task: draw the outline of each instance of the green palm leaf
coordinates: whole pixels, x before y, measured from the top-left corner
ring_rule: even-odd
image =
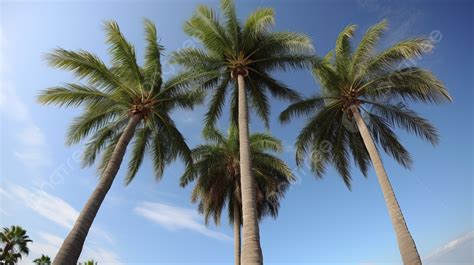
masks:
[[[409,59],[414,59],[432,50],[432,44],[423,37],[404,40],[377,53],[375,48],[387,26],[385,20],[369,28],[355,49],[351,45],[351,39],[354,35],[356,26],[352,25],[345,28],[338,36],[334,53],[330,52],[324,57],[313,60],[313,72],[321,87],[321,96],[315,96],[301,100],[291,105],[280,114],[280,121],[285,123],[296,117],[309,117],[307,123],[300,132],[295,144],[297,165],[302,165],[307,155],[310,154],[310,165],[315,174],[321,178],[328,164],[333,165],[349,188],[351,179],[350,166],[351,156],[355,164],[366,176],[370,159],[366,148],[352,120],[350,106],[356,106],[363,111],[375,142],[404,167],[410,167],[412,163],[410,155],[397,138],[395,128],[400,128],[434,144],[438,143],[439,137],[436,128],[412,110],[408,109],[406,103],[410,102],[439,103],[452,100],[443,83],[427,70],[417,67],[400,67],[400,62]],[[319,150],[324,143],[330,143],[330,147],[323,151]]]

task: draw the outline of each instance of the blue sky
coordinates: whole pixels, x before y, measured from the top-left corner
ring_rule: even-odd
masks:
[[[43,54],[57,47],[89,50],[108,60],[101,23],[109,19],[117,20],[127,38],[134,43],[140,59],[144,46],[142,20],[145,16],[155,22],[166,52],[199,44],[182,33],[182,26],[199,2],[217,7],[217,1],[169,1],[105,1],[101,2],[61,1],[1,1],[0,70],[0,223],[2,227],[17,224],[26,228],[34,242],[25,264],[43,253],[53,256],[97,182],[95,168],[81,169],[79,160],[82,145],[68,147],[63,144],[67,126],[79,110],[40,106],[34,101],[39,90],[73,80],[71,74],[48,68]],[[436,106],[412,105],[415,110],[432,121],[439,129],[442,139],[437,148],[397,130],[402,141],[411,152],[415,162],[412,171],[405,170],[384,154],[383,159],[409,226],[425,264],[473,264],[473,258],[473,118],[473,3],[468,1],[381,1],[369,0],[347,1],[260,1],[238,1],[237,8],[242,20],[256,7],[269,6],[276,9],[276,30],[290,30],[304,32],[312,37],[318,54],[324,54],[333,47],[337,35],[344,26],[354,23],[360,26],[356,41],[368,26],[386,17],[391,25],[379,48],[401,39],[418,35],[431,35],[437,44],[433,53],[411,63],[430,69],[447,85],[454,99],[453,103]],[[401,264],[393,230],[373,170],[366,180],[357,170],[353,171],[353,191],[349,192],[335,171],[329,170],[324,180],[316,179],[308,170],[295,168],[292,144],[305,120],[297,120],[286,126],[279,125],[276,118],[287,103],[272,100],[271,132],[284,141],[286,149],[280,156],[294,169],[299,179],[286,195],[277,220],[265,219],[261,224],[262,245],[266,264]],[[97,217],[80,259],[93,258],[104,264],[233,264],[232,232],[225,219],[220,227],[206,227],[189,199],[190,189],[179,189],[178,180],[183,166],[178,162],[168,168],[162,181],[157,184],[153,179],[150,163],[146,161],[133,183],[125,187],[121,170]],[[200,134],[203,106],[192,112],[177,111],[173,116],[192,147],[201,142]],[[276,73],[278,78],[308,96],[319,89],[309,72]],[[252,131],[260,131],[264,129],[257,119],[252,119]],[[166,75],[178,70],[164,60]],[[225,129],[225,114],[220,124]]]

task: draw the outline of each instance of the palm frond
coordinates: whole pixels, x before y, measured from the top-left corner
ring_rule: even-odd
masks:
[[[372,105],[374,114],[378,114],[385,119],[386,122],[391,125],[395,125],[406,130],[407,132],[412,133],[430,142],[431,144],[436,145],[439,141],[439,136],[436,128],[432,125],[425,119],[416,114],[413,110],[407,109],[405,105],[401,103],[396,105],[384,104],[380,104],[372,102],[371,101],[370,105]]]
[[[317,80],[321,85],[321,89],[324,96],[336,96],[341,94],[340,88],[343,83],[343,79],[338,75],[331,62],[332,57],[333,58],[334,54],[331,50],[325,57],[314,60],[313,69],[313,74]]]
[[[168,143],[173,145],[170,148],[168,154],[171,158],[168,162],[174,160],[178,155],[187,166],[193,163],[193,160],[191,155],[191,151],[188,146],[184,137],[181,132],[177,129],[175,124],[171,118],[165,113],[154,112],[156,121],[157,124],[161,124],[164,128],[163,132],[165,133]]]
[[[108,141],[108,144],[102,153],[102,157],[97,166],[97,171],[99,176],[102,176],[105,171],[110,160],[121,135],[116,135]]]
[[[75,118],[70,126],[68,130],[66,144],[70,145],[78,143],[92,133],[102,128],[112,121],[118,117],[117,107],[113,107],[109,105],[103,106],[96,105],[93,107],[88,109],[81,115]]]
[[[261,89],[254,81],[254,80],[248,77],[246,87],[250,88],[247,96],[250,98],[250,105],[255,112],[256,115],[263,121],[266,128],[269,128],[270,120],[269,122],[270,108],[269,101],[267,96]]]
[[[252,69],[252,72],[259,76],[258,80],[257,78],[259,84],[263,85],[264,87],[268,89],[272,96],[279,99],[294,101],[300,100],[301,98],[300,94],[296,91],[292,89],[291,89],[281,82],[273,78],[269,75],[267,73]]]
[[[406,168],[411,168],[412,160],[409,153],[403,146],[399,141],[394,132],[390,128],[386,121],[382,118],[378,116],[373,114],[369,114],[370,120],[369,126],[371,130],[372,135],[375,141],[380,144],[380,146],[400,164]]]
[[[225,79],[221,80],[219,85],[218,86],[214,91],[209,103],[209,107],[207,111],[204,116],[205,118],[205,127],[213,127],[216,122],[220,116],[225,102],[225,97],[228,85],[230,80],[230,76],[226,76]]]
[[[124,86],[119,77],[112,71],[95,55],[84,50],[74,51],[69,51],[61,48],[57,48],[52,52],[47,54],[46,58],[50,66],[61,69],[71,71],[80,79],[86,78],[91,85],[103,87],[110,89],[123,87]]]
[[[227,138],[220,132],[214,129],[210,138],[211,143],[199,145],[192,150],[194,163],[187,167],[180,180],[181,186],[186,186],[194,181],[194,185],[191,196],[191,201],[198,204],[198,210],[204,217],[206,225],[212,219],[218,226],[225,206],[233,212],[235,202],[240,206],[242,201],[240,191],[240,177],[238,168],[239,152],[238,143],[239,139],[237,127],[229,127]],[[279,151],[282,143],[277,139],[266,133],[254,134],[250,136],[253,170],[257,185],[257,208],[259,221],[268,214],[274,217],[278,214],[279,203],[289,186],[296,179],[290,168],[282,160],[266,152],[271,151]],[[233,216],[229,222],[233,222]]]
[[[106,148],[107,144],[116,136],[121,134],[125,125],[126,125],[127,119],[119,119],[119,120],[97,131],[92,137],[86,144],[83,154],[82,162],[84,167],[92,165],[95,161],[100,152]]]
[[[60,106],[60,107],[65,106],[67,107],[72,106],[77,106],[81,105],[85,103],[90,104],[97,104],[103,101],[108,101],[112,100],[111,95],[103,92],[95,87],[77,84],[69,83],[62,86],[54,87],[43,90],[38,97],[38,101],[42,104],[54,104]]]
[[[403,62],[404,60],[413,59],[419,59],[421,55],[432,51],[433,45],[430,39],[426,37],[418,37],[401,41],[383,51],[379,54],[368,61],[366,66],[362,68],[361,74],[370,74],[374,72],[381,71],[388,69],[392,69],[395,64]]]
[[[279,140],[267,133],[255,133],[250,136],[250,146],[252,150],[261,151],[267,150],[277,152],[281,152],[283,149],[282,145],[280,140]]]
[[[351,179],[349,159],[349,154],[348,150],[349,140],[345,129],[342,123],[339,122],[334,143],[332,144],[331,153],[334,167],[342,178],[344,182],[348,189],[351,189]]]
[[[356,73],[359,69],[363,63],[370,59],[373,54],[375,47],[385,30],[387,29],[388,25],[387,21],[385,19],[380,22],[372,26],[367,30],[355,51],[352,60],[350,74],[352,77],[356,76]]]
[[[134,46],[126,40],[122,34],[118,25],[115,21],[106,21],[104,25],[107,37],[106,41],[109,45],[109,53],[111,54],[113,67],[117,69],[120,75],[125,77],[127,81],[133,84],[137,85],[141,87],[144,82],[142,74],[137,64],[136,59],[136,55]]]
[[[352,50],[350,41],[354,34],[356,29],[356,25],[349,25],[340,33],[336,41],[335,51],[336,61],[336,68],[338,73],[342,76],[346,77],[349,70],[351,60]]]
[[[270,27],[275,24],[275,14],[274,9],[270,8],[261,8],[252,12],[247,19],[245,24],[243,28],[243,36],[245,41],[251,40],[262,34],[268,33]]]
[[[198,6],[194,15],[185,23],[184,28],[184,32],[193,37],[199,39],[206,48],[218,54],[222,54],[228,52],[232,53],[232,46],[228,36],[227,35],[224,27],[220,24],[217,16],[215,12],[211,9],[204,5]]]
[[[418,67],[408,67],[382,75],[370,81],[359,90],[360,92],[368,97],[379,98],[383,100],[391,99],[397,96],[404,100],[410,100],[428,103],[439,103],[452,100],[444,84],[431,73]]]
[[[134,178],[143,161],[144,155],[146,151],[151,133],[150,129],[147,126],[136,131],[135,141],[133,145],[132,151],[128,166],[128,170],[125,179],[125,185],[128,185]]]
[[[225,144],[226,140],[225,137],[222,132],[215,128],[216,127],[210,127],[208,126],[204,128],[203,133],[203,138],[207,141],[209,141],[214,143],[217,145],[221,145]]]
[[[360,134],[358,133],[350,133],[348,134],[349,140],[349,147],[351,151],[354,161],[357,165],[364,176],[367,177],[369,167],[371,160],[362,138]]]
[[[186,48],[178,50],[172,53],[172,58],[171,62],[176,63],[188,68],[207,69],[218,68],[224,66],[223,62],[215,55],[206,53],[205,50],[198,48]]]
[[[304,161],[306,155],[308,151],[308,147],[313,147],[313,143],[316,142],[320,143],[329,137],[318,137],[321,135],[326,135],[331,133],[336,123],[323,122],[326,121],[337,121],[341,114],[340,109],[340,104],[336,102],[332,104],[325,107],[325,108],[318,112],[310,118],[305,126],[301,131],[298,136],[295,144],[296,150],[296,161],[297,165],[301,166]],[[332,140],[331,138],[328,139]]]
[[[164,49],[164,47],[158,44],[157,33],[154,23],[147,19],[144,20],[146,44],[147,43],[145,52],[144,71],[143,69],[146,86],[145,86],[147,90],[153,90],[156,94],[161,89],[162,83],[162,68],[160,58],[161,60],[161,54]]]
[[[225,20],[226,30],[234,46],[234,50],[239,50],[240,36],[240,27],[238,19],[236,13],[234,1],[230,0],[221,0],[221,4],[220,5],[222,10],[224,14]]]
[[[322,107],[323,107],[325,98],[317,96],[314,96],[307,99],[302,100],[291,105],[284,110],[279,116],[280,122],[284,123],[288,123],[292,118],[297,117],[306,116],[312,113]]]

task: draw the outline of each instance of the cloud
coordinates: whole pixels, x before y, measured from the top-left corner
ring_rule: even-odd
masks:
[[[283,141],[283,151],[286,153],[294,154],[296,150],[294,144],[288,141]]]
[[[202,114],[198,107],[194,108],[196,109],[190,111],[188,110],[178,110],[174,111],[173,116],[173,117],[178,124],[184,126],[196,124],[200,119],[201,115],[199,114]]]
[[[30,122],[30,118],[28,110],[26,106],[22,101],[17,95],[14,90],[12,84],[6,80],[1,80],[0,93],[0,111],[6,118],[20,122]]]
[[[220,240],[227,241],[231,240],[230,237],[222,233],[213,231],[209,229],[204,225],[198,221],[200,217],[195,210],[173,206],[161,203],[153,202],[145,202],[138,203],[138,206],[134,209],[135,213],[152,221],[160,225],[169,230],[192,230],[208,237]]]
[[[20,160],[24,165],[31,169],[36,169],[39,167],[49,165],[51,164],[51,161],[47,155],[45,157],[44,151],[41,150],[36,148],[24,148],[19,151],[15,151],[13,152],[14,156]]]
[[[72,228],[74,222],[79,214],[73,207],[66,202],[60,198],[52,195],[42,190],[36,189],[27,189],[23,187],[16,185],[10,185],[10,192],[26,206],[40,215],[61,226],[68,229]]]
[[[17,137],[21,142],[31,146],[41,146],[45,145],[45,139],[44,135],[39,127],[30,124],[30,126],[25,128],[19,133]]]
[[[384,37],[381,41],[382,46],[393,45],[394,43],[407,38],[414,33],[414,26],[420,23],[420,20],[424,17],[423,10],[420,9],[411,4],[411,2],[395,1],[394,0],[383,2],[376,0],[356,0],[357,3],[360,8],[366,12],[374,14],[379,20],[384,19],[388,19],[389,25],[389,30],[385,33]],[[363,30],[359,33],[362,34]]]
[[[38,167],[47,165],[51,163],[50,155],[46,145],[45,137],[41,129],[35,123],[27,106],[17,94],[15,89],[15,85],[6,78],[8,69],[6,60],[5,43],[5,38],[3,32],[0,32],[0,76],[2,77],[0,80],[0,116],[4,119],[14,122],[14,126],[10,126],[15,132],[18,149],[13,151],[15,157],[19,159],[26,166],[31,169],[38,169]]]
[[[52,258],[55,256],[61,244],[63,239],[60,237],[43,231],[37,232],[37,237],[33,238],[33,242],[30,247],[31,254],[29,255],[30,259],[26,259],[18,264],[31,264],[31,260],[44,254]],[[122,264],[118,256],[115,252],[111,251],[93,243],[93,244],[85,246],[79,260],[82,261],[93,259],[100,264]]]
[[[19,98],[11,86],[3,82],[0,86],[0,112],[4,118],[13,121],[15,125],[11,128],[18,132],[15,133],[18,148],[13,151],[14,156],[30,169],[37,169],[42,166],[49,165],[51,162],[50,154],[47,148],[45,137],[42,131],[34,122],[26,106]]]
[[[6,211],[4,209],[0,208],[0,214],[6,216],[10,216],[10,214]]]
[[[38,256],[43,255],[43,254],[48,256],[52,258],[55,256],[62,242],[62,238],[45,232],[41,231],[37,233],[39,237],[35,238],[34,238],[33,242],[30,247],[30,250],[32,254],[36,254]],[[29,256],[35,256],[30,254]]]
[[[474,251],[474,231],[468,232],[455,239],[448,242],[434,251],[424,259],[424,263],[429,265],[433,264],[460,264],[458,265],[467,264],[474,264],[473,249]]]
[[[123,264],[120,260],[120,259],[116,253],[107,249],[102,248],[96,245],[93,247],[86,246],[83,254],[81,254],[80,260],[88,260],[93,259],[99,263],[97,264],[112,265],[118,265]]]
[[[4,198],[21,202],[24,205],[38,214],[68,230],[72,228],[75,221],[79,215],[79,212],[64,200],[37,188],[28,189],[18,185],[9,184],[5,187],[8,187],[8,193],[4,189],[0,189],[0,195]],[[112,237],[104,230],[94,225],[91,227],[91,237],[96,238],[94,237],[100,238],[109,243],[113,243],[114,241]]]

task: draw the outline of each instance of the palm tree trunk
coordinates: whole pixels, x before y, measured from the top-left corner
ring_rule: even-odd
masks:
[[[251,170],[251,165],[248,122],[248,110],[244,76],[242,74],[238,74],[238,116],[240,163],[241,180],[243,229],[243,236],[242,259],[243,265],[263,265],[263,257],[260,242],[256,203],[256,195],[255,180],[252,175]]]
[[[422,263],[414,241],[409,231],[391,185],[376,147],[369,131],[356,106],[352,106],[352,111],[360,133],[367,149],[379,181],[388,210],[396,235],[400,253],[404,264],[407,265],[421,265]]]
[[[241,236],[240,231],[241,225],[240,210],[240,206],[239,204],[236,200],[234,203],[233,215],[234,235],[234,247],[235,261],[235,265],[240,265],[241,263]]]
[[[84,244],[86,237],[94,219],[107,193],[108,192],[119,169],[127,147],[132,137],[137,126],[141,119],[141,115],[135,115],[130,119],[126,128],[120,137],[116,145],[105,170],[97,186],[83,208],[73,227],[62,244],[58,253],[54,259],[53,265],[76,265]]]

